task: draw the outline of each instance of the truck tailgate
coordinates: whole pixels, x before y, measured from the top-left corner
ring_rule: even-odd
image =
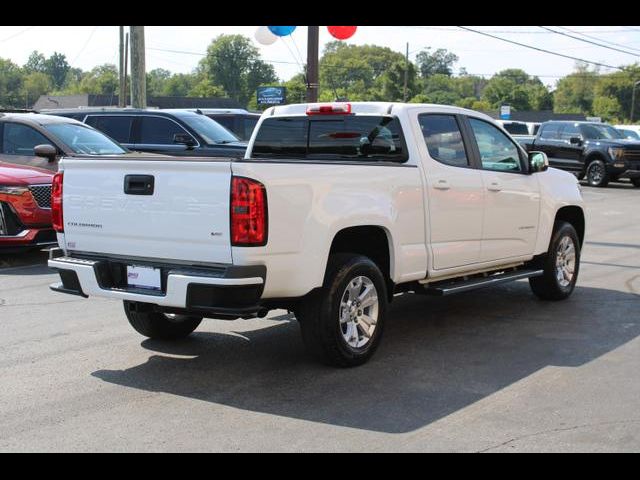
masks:
[[[63,197],[65,240],[67,250],[87,253],[112,254],[122,257],[198,263],[232,264],[229,225],[229,213],[231,171],[230,162],[218,159],[188,160],[126,159],[63,159],[61,168],[64,172]]]

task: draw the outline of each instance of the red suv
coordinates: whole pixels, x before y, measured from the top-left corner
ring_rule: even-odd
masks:
[[[55,244],[57,239],[52,228],[52,221],[50,203],[53,173],[47,170],[11,164],[0,162],[0,253],[17,250]]]

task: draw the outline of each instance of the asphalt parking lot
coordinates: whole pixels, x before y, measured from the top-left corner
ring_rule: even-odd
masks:
[[[88,300],[51,293],[47,286],[57,278],[45,266],[45,255],[37,253],[17,258],[0,257],[0,451],[482,451],[640,451],[640,189],[614,184],[608,189],[583,188],[588,205],[587,234],[578,287],[568,302],[544,303],[532,296],[526,281],[446,298],[406,296],[393,303],[381,348],[370,363],[358,369],[338,370],[318,365],[305,356],[297,324],[283,312],[276,312],[269,319],[231,322],[205,321],[192,338],[172,345],[143,339],[128,325],[119,302],[101,299]]]

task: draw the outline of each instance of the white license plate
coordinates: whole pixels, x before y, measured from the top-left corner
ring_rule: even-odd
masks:
[[[133,287],[154,290],[161,290],[161,271],[162,270],[148,267],[134,266],[127,266],[127,284]]]

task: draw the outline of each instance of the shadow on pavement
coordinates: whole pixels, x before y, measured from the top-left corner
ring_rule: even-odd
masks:
[[[51,274],[53,270],[49,270],[47,266],[48,253],[36,250],[13,253],[8,253],[0,251],[0,275],[34,275]]]
[[[147,391],[164,392],[250,411],[379,432],[402,433],[415,430],[472,404],[548,366],[578,367],[636,338],[640,333],[640,295],[596,288],[578,288],[570,300],[558,303],[542,302],[533,297],[524,281],[503,287],[484,290],[449,298],[403,297],[393,303],[381,346],[371,362],[360,368],[348,370],[333,369],[316,364],[304,354],[296,321],[284,321],[278,325],[239,334],[196,333],[191,339],[171,344],[146,340],[142,347],[156,352],[146,363],[124,370],[98,370],[93,375],[107,382]]]

